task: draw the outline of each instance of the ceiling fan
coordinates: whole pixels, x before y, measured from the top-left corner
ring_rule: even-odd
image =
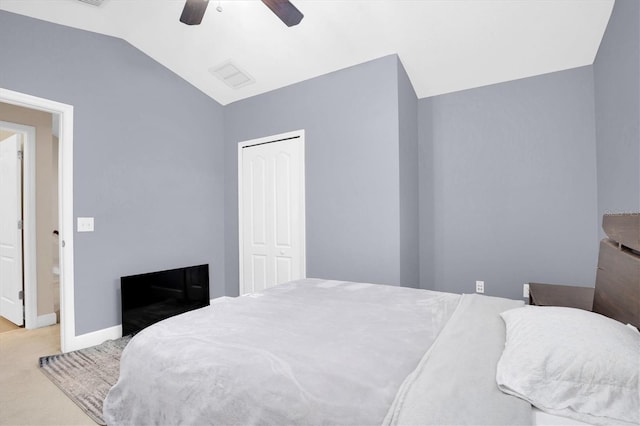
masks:
[[[304,15],[288,0],[261,0],[265,5],[289,27],[296,25],[301,21]],[[187,0],[180,18],[180,22],[189,25],[199,25],[201,22],[207,7],[209,0]]]

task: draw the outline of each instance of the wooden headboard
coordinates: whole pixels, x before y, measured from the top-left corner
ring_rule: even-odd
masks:
[[[600,247],[593,305],[593,311],[625,323],[629,323],[640,328],[640,212],[631,214],[603,215],[603,229],[608,237],[600,242]]]

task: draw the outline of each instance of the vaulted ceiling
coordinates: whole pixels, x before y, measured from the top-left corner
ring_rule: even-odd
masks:
[[[185,0],[104,0],[99,7],[76,0],[0,0],[0,9],[86,30],[122,38],[180,76],[223,105],[386,55],[398,54],[420,99],[425,97],[587,65],[593,63],[613,7],[614,0],[291,0],[305,16],[299,25],[288,28],[259,0],[211,0],[201,26],[188,26],[178,22]],[[234,89],[212,74],[209,70],[229,61],[254,79],[253,83]]]

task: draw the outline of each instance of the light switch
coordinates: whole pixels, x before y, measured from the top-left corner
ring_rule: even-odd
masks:
[[[77,220],[77,232],[93,232],[94,230],[94,218],[92,217],[78,217]]]

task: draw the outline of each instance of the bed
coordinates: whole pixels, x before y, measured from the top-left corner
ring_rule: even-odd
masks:
[[[408,424],[639,424],[640,333],[623,323],[600,314],[575,309],[525,306],[522,301],[478,295],[463,295],[390,286],[305,278],[239,298],[220,298],[210,306],[167,319],[136,334],[122,354],[120,378],[104,402],[104,418],[108,425],[145,424],[279,424],[403,425]],[[624,314],[634,326],[640,325],[640,271],[632,268],[631,282],[596,278],[596,291],[608,316],[620,319],[607,310],[607,301],[622,290],[626,295]],[[640,256],[633,249],[619,244],[620,253],[640,265]]]

